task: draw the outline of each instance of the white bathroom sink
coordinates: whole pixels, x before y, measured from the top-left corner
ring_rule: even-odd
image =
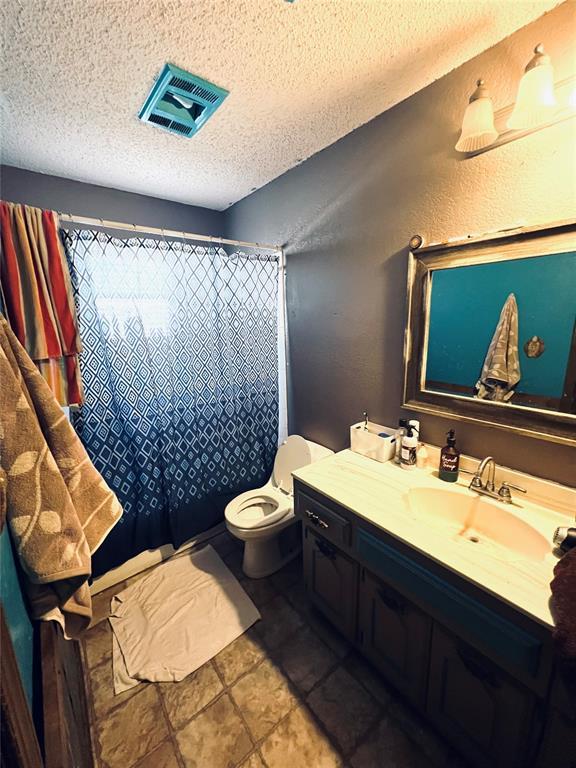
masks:
[[[541,562],[551,550],[551,546],[544,536],[509,510],[500,502],[460,489],[421,488],[411,488],[407,494],[408,506],[413,516],[438,529],[444,529],[446,533],[453,541],[471,543],[484,550],[487,554],[503,559],[523,559]]]

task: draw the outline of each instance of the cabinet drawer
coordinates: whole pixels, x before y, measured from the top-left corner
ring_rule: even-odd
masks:
[[[433,629],[427,711],[431,719],[454,746],[468,756],[472,763],[480,768],[525,768],[531,725],[536,697],[529,691],[519,686],[490,660],[435,624]]]
[[[351,542],[351,524],[345,517],[304,493],[298,491],[296,499],[296,512],[305,524],[315,528],[322,537],[331,541],[340,546],[349,547]]]
[[[359,594],[359,638],[362,651],[393,685],[415,704],[424,706],[429,657],[431,630],[431,619],[412,603],[369,573],[362,569]]]
[[[362,562],[392,585],[421,605],[434,617],[517,675],[536,688],[544,688],[547,684],[549,669],[542,662],[543,641],[513,623],[410,558],[361,529],[356,537],[358,555]]]
[[[316,607],[349,639],[354,641],[356,633],[356,619],[358,572],[357,564],[341,552],[332,544],[305,527],[304,540],[304,572],[307,594]]]

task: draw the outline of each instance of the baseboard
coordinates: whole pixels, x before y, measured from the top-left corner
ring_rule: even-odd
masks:
[[[99,577],[95,579],[90,589],[91,594],[94,595],[122,582],[131,577],[145,570],[210,539],[225,530],[225,523],[223,522],[186,542],[177,549],[170,544],[164,545],[158,548],[145,551]]]

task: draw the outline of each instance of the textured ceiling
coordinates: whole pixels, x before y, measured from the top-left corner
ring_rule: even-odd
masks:
[[[558,4],[558,0],[294,0],[121,0],[8,0],[0,5],[0,24],[3,28],[2,111],[2,161],[8,165],[222,210],[230,205]],[[136,116],[157,74],[166,60],[229,89],[230,95],[213,118],[191,139],[177,137],[141,123]]]

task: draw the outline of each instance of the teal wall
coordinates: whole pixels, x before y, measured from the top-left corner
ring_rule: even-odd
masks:
[[[576,252],[434,271],[433,277],[426,379],[473,387],[478,378],[503,305],[510,293],[514,293],[518,304],[521,380],[518,387],[519,392],[552,397],[561,397],[576,313]],[[545,342],[545,352],[538,358],[528,358],[523,351],[524,342],[536,334]]]
[[[33,626],[29,618],[20,587],[10,539],[7,526],[0,535],[0,597],[9,631],[15,652],[24,688],[32,711],[33,701],[33,675],[34,641]]]

